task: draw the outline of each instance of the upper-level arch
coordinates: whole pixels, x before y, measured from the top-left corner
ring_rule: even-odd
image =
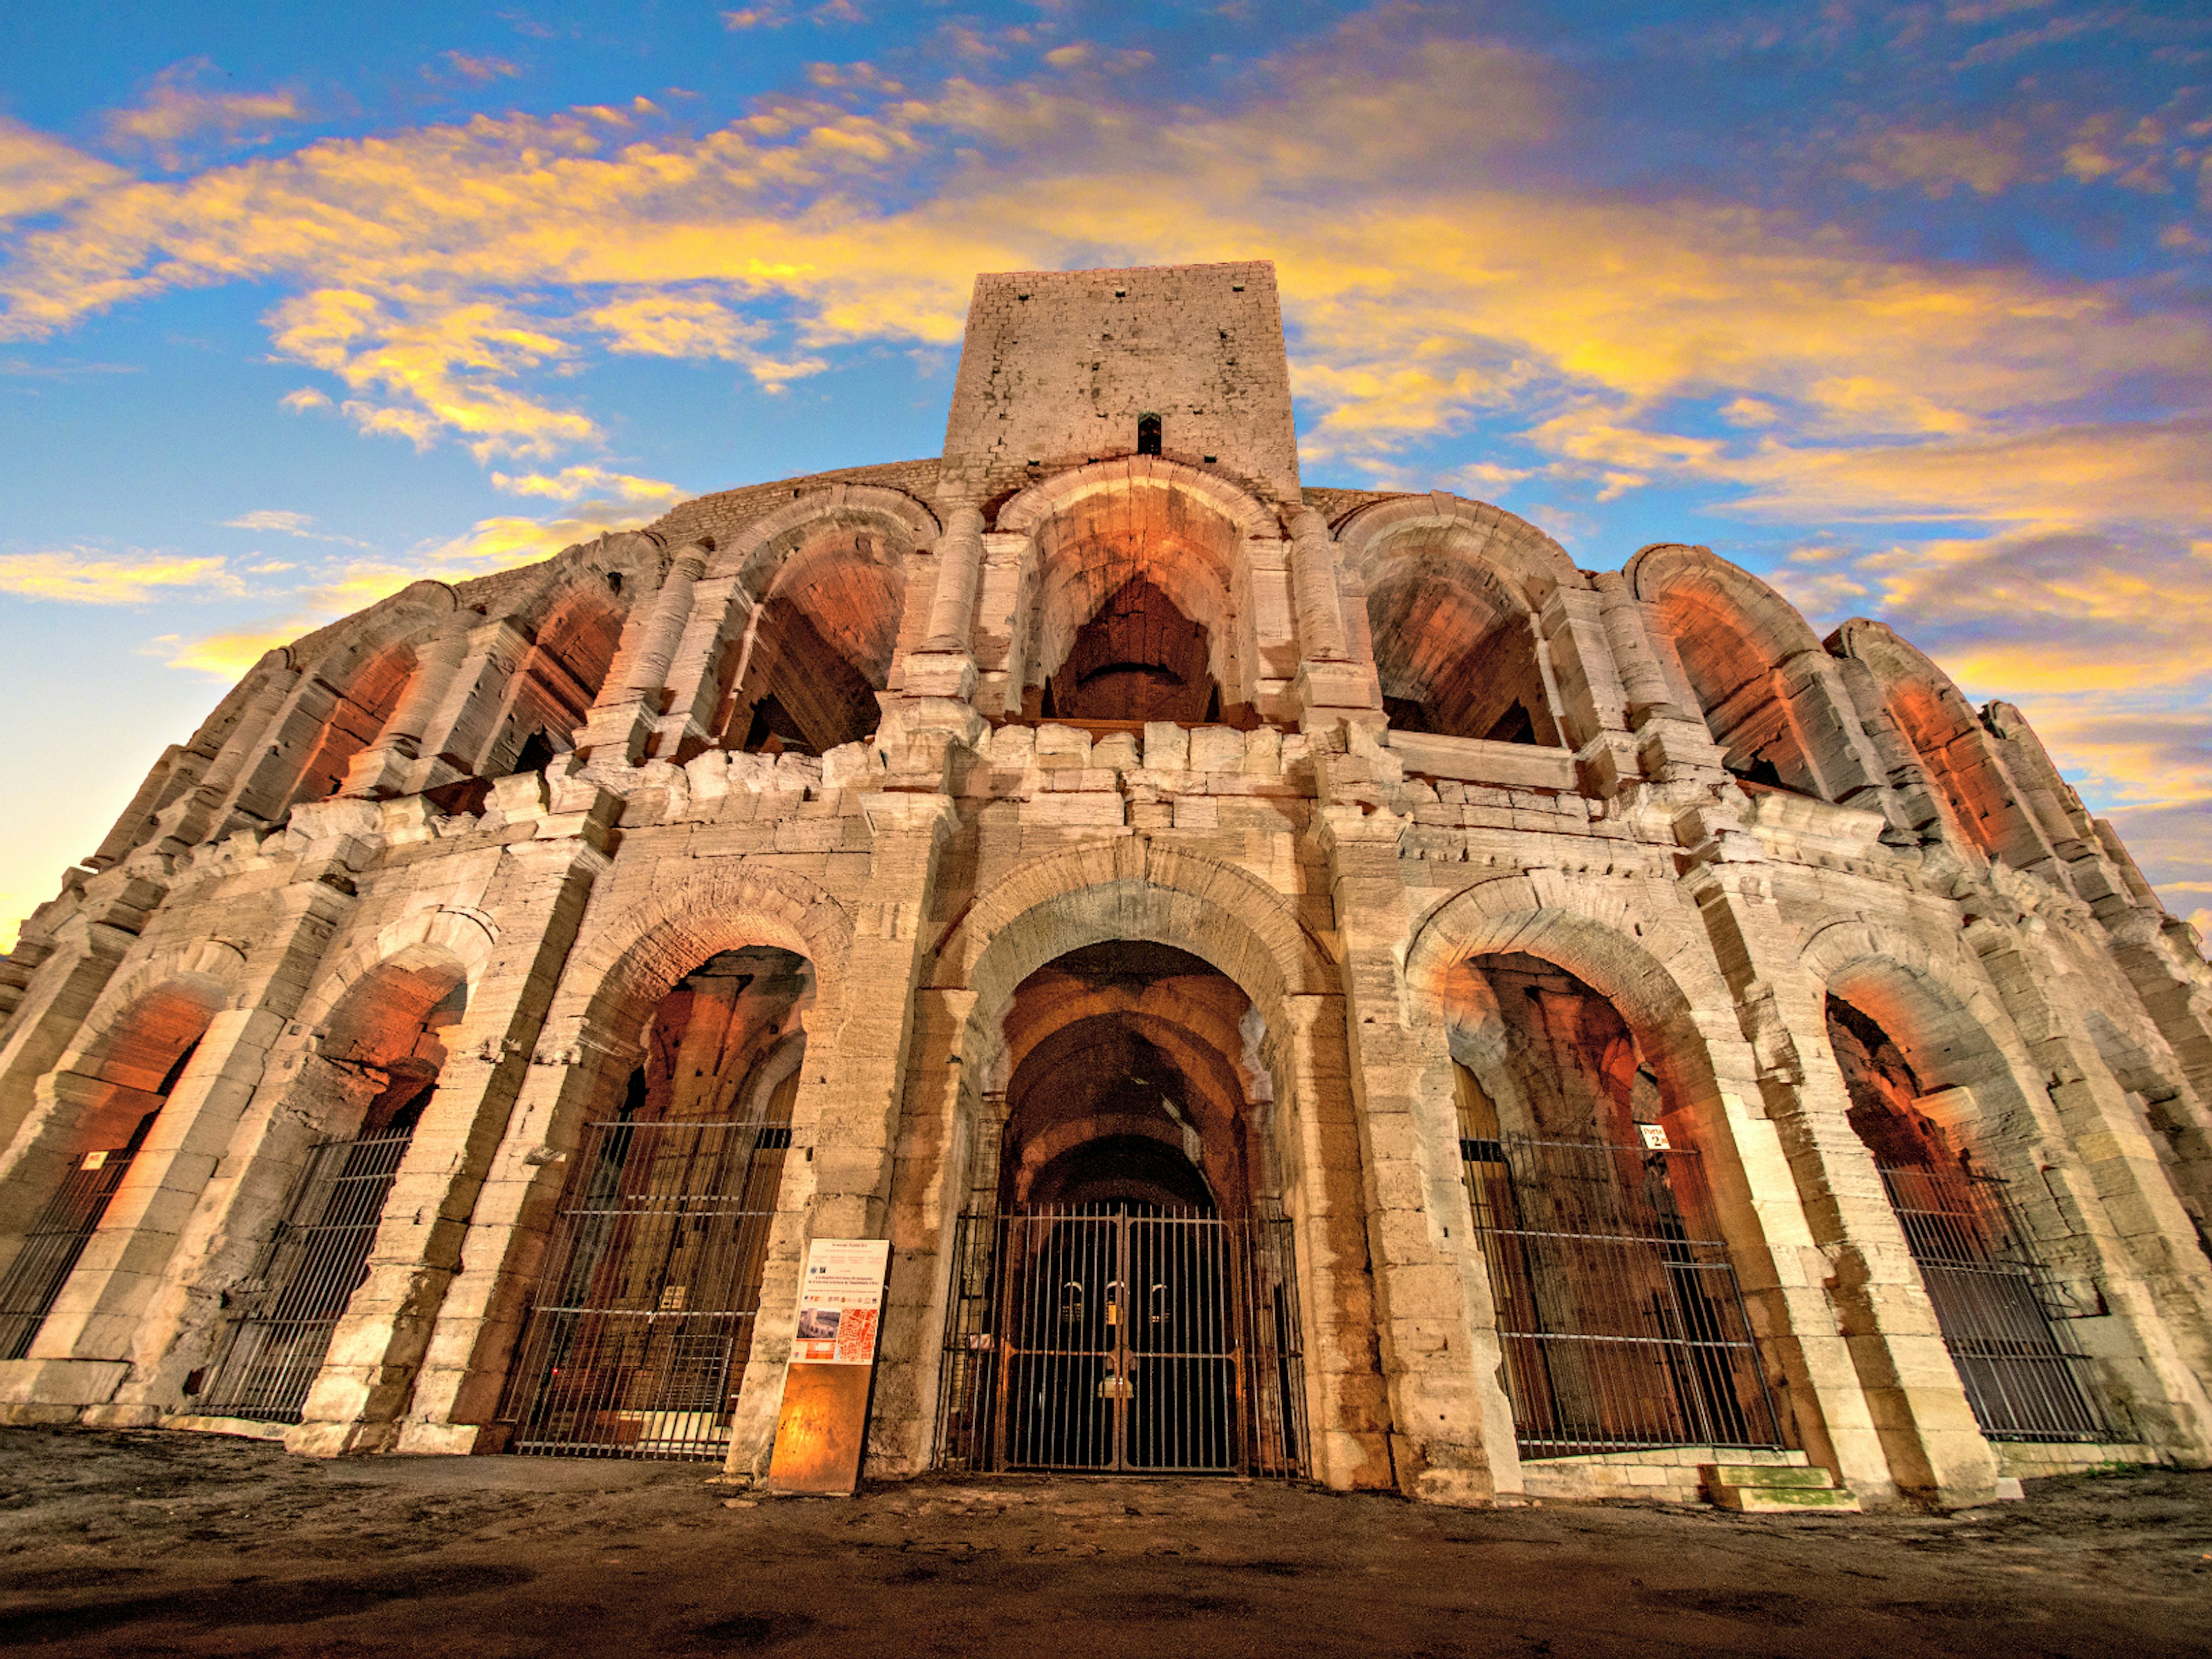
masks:
[[[887,689],[904,620],[908,557],[935,544],[942,527],[928,508],[900,491],[869,485],[840,484],[809,492],[731,538],[709,559],[697,603],[708,611],[693,625],[704,656],[691,705],[700,728],[725,746],[748,749],[795,749],[817,753],[866,736],[878,724],[877,693]]]
[[[1536,614],[1557,587],[1582,581],[1564,549],[1533,526],[1494,507],[1444,495],[1380,501],[1352,514],[1339,532],[1340,557],[1356,573],[1366,598],[1365,621],[1378,677],[1393,727],[1459,737],[1557,744],[1560,720],[1543,660],[1547,650]]]
[[[1140,456],[1089,465],[1042,482],[1013,497],[997,513],[996,532],[1027,538],[1009,641],[1007,709],[1079,720],[1227,718],[1255,700],[1256,668],[1249,600],[1251,581],[1246,541],[1280,538],[1275,515],[1262,503],[1217,477],[1163,458]]]
[[[2027,868],[2050,857],[2050,850],[2021,803],[1993,738],[1971,704],[1943,670],[1883,623],[1856,617],[1845,623],[1832,638],[1835,654],[1864,665],[1872,675],[1891,718],[1926,770],[1950,827],[1966,845],[1988,858],[2002,858],[2016,868]]]
[[[1870,747],[1829,659],[1809,626],[1790,603],[1759,578],[1701,547],[1668,544],[1647,546],[1626,568],[1632,591],[1656,615],[1655,645],[1701,710],[1730,770],[1747,780],[1841,802],[1882,781]]]
[[[343,788],[354,757],[374,741],[398,708],[416,672],[418,643],[455,611],[454,590],[442,583],[422,580],[353,617],[298,641],[290,647],[292,663],[301,671],[283,708],[265,728],[238,730],[229,741],[242,749],[244,763],[233,800],[237,809],[264,823],[276,823],[295,801],[320,799]]]

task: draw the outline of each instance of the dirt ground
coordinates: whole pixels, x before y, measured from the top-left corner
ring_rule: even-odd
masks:
[[[2212,1475],[2150,1472],[2033,1483],[2028,1501],[1948,1516],[1757,1518],[1656,1505],[1542,1505],[1469,1512],[1245,1481],[1018,1480],[884,1486],[848,1501],[736,1497],[701,1466],[514,1458],[305,1461],[264,1443],[195,1434],[0,1429],[0,1647],[71,1655],[703,1655],[749,1651],[917,1659],[929,1654],[1169,1655],[1926,1655],[1997,1652],[2014,1659],[2212,1653]]]

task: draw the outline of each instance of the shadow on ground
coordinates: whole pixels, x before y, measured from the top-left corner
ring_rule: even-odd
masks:
[[[303,1461],[263,1443],[179,1434],[0,1429],[0,1646],[62,1656],[454,1653],[477,1659],[559,1654],[1006,1655],[2007,1655],[2008,1659],[2205,1653],[2212,1642],[2212,1475],[2149,1472],[2032,1483],[2029,1502],[1943,1516],[1754,1517],[1660,1506],[1539,1506],[1469,1512],[1242,1481],[1027,1480],[888,1486],[848,1501],[734,1498],[702,1466],[515,1458]]]

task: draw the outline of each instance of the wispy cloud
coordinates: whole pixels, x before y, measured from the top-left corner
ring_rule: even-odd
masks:
[[[104,124],[108,144],[120,153],[149,155],[165,168],[177,171],[202,152],[267,143],[282,126],[302,119],[303,112],[295,96],[287,90],[254,93],[201,90],[198,82],[213,70],[206,60],[192,59],[162,72],[137,106],[110,112]]]
[[[136,550],[122,553],[92,548],[75,547],[0,556],[0,592],[31,599],[76,605],[135,605],[167,599],[239,594],[246,586],[220,557],[195,557]]]
[[[354,538],[315,529],[317,521],[312,515],[291,510],[260,509],[222,522],[222,526],[259,532],[273,532],[303,539],[364,548],[371,544]]]

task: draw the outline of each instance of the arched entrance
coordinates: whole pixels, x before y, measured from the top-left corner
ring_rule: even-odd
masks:
[[[949,1310],[938,1441],[941,1463],[967,1469],[1290,1474],[1302,1466],[1300,1348],[1288,1222],[1254,1195],[1261,1146],[1245,1058],[1256,1015],[1236,983],[1195,957],[1163,945],[1115,940],[1066,953],[1024,981],[1010,1009],[994,1207],[961,1218]]]
[[[1902,1048],[1880,1020],[1832,992],[1826,1000],[1827,1034],[1849,1093],[1850,1125],[1869,1149],[1937,1319],[1938,1327],[1979,1427],[1990,1440],[2104,1442],[2118,1437],[2102,1408],[2087,1359],[2069,1346],[2052,1281],[2000,1177],[1977,1167],[1964,1123],[1941,1122],[1942,1094],[1928,1091]],[[1881,1007],[1863,985],[1854,993]]]
[[[1491,1284],[1517,1440],[1524,1459],[1686,1446],[1775,1449],[1781,1431],[1691,1127],[1620,1011],[1595,988],[1551,961],[1506,951],[1469,958],[1455,976],[1454,1059],[1463,1165],[1474,1231]]]
[[[465,968],[449,951],[417,944],[364,974],[335,1006],[327,1029],[287,1099],[288,1113],[313,1124],[319,1139],[305,1151],[282,1221],[264,1247],[252,1274],[224,1292],[226,1315],[198,1409],[210,1415],[284,1423],[299,1423],[352,1296],[368,1277],[370,1255],[386,1201],[447,1056],[447,1040],[464,1016],[467,1000]]]
[[[603,1103],[571,1151],[536,1293],[500,1411],[517,1452],[717,1459],[727,1451],[734,1406],[750,1354],[770,1230],[776,1212],[814,982],[807,959],[785,949],[761,946],[724,951],[707,959],[663,997],[645,1032],[643,1056],[615,1098]]]

